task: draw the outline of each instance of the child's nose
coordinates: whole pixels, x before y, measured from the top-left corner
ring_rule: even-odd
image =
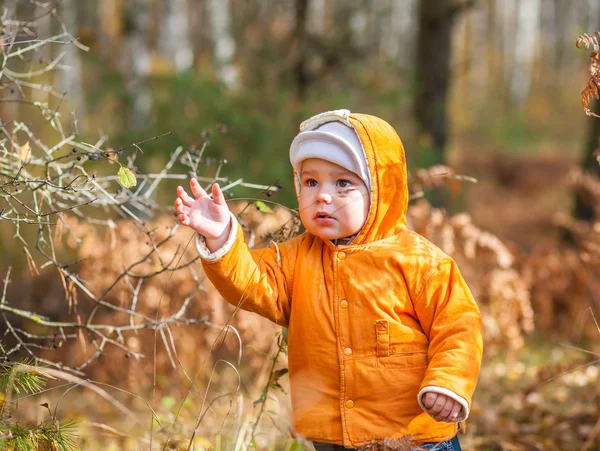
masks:
[[[317,195],[317,202],[321,202],[323,203],[330,204],[332,200],[332,196],[328,193],[324,191],[320,191]]]

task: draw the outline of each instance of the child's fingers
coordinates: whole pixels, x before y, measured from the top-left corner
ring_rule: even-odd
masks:
[[[177,189],[177,193],[178,197],[182,202],[188,206],[191,206],[194,201],[194,199],[188,195],[184,188],[178,185]]]
[[[457,402],[455,400],[455,403],[451,411],[447,417],[447,422],[452,422],[456,420],[462,410],[462,406]]]
[[[189,225],[190,220],[189,216],[184,214],[180,214],[178,217],[179,222],[183,225]]]
[[[433,407],[438,396],[438,394],[433,392],[428,392],[424,395],[423,399],[423,403],[427,409],[431,409]]]
[[[438,421],[446,421],[454,406],[455,402],[454,400],[450,398],[446,398],[444,404],[442,408],[438,413],[435,418]]]
[[[190,179],[190,186],[192,193],[195,197],[197,199],[208,197],[208,195],[204,189],[203,189],[195,178]]]
[[[226,201],[222,191],[217,183],[212,184],[212,197],[214,202],[219,205],[226,205]]]
[[[175,199],[174,206],[175,211],[179,212],[179,209],[182,207],[183,203],[182,201],[179,197]]]
[[[188,214],[190,209],[190,207],[184,204],[180,198],[177,198],[174,203],[174,208],[177,213],[181,213]]]
[[[440,414],[444,408],[448,399],[446,396],[442,396],[438,395],[433,406],[429,409],[429,413],[437,420]],[[448,413],[449,411],[451,409],[448,409]]]

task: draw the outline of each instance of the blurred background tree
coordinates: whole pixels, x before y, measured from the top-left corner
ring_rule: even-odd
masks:
[[[68,94],[61,109],[74,110],[87,137],[108,134],[114,143],[135,141],[172,130],[172,137],[152,145],[141,171],[148,171],[166,157],[164,150],[181,143],[190,147],[219,123],[230,127],[226,137],[215,138],[211,157],[228,160],[231,175],[288,181],[287,147],[301,120],[319,111],[341,107],[380,114],[395,126],[404,140],[412,167],[455,162],[477,148],[513,155],[530,155],[544,150],[576,160],[584,139],[586,123],[570,93],[584,81],[585,61],[572,47],[572,38],[597,23],[598,9],[595,1],[541,0],[504,1],[398,0],[289,0],[285,1],[231,0],[226,1],[192,0],[105,0],[98,2],[64,0],[55,4],[78,38],[93,51],[85,53],[68,50],[56,71],[46,74],[49,82],[55,76]],[[33,17],[43,9],[32,1],[4,1],[5,12]],[[1,115],[7,121],[27,106],[8,102],[21,96],[17,89],[3,99]],[[288,183],[279,200],[292,206],[295,198]],[[49,30],[56,26],[50,16],[44,19]]]

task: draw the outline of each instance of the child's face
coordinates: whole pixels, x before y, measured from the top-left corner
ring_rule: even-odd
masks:
[[[340,166],[325,160],[312,158],[302,161],[300,177],[299,210],[302,222],[307,231],[325,240],[332,240],[351,236],[360,231],[367,218],[370,205],[370,197],[367,187],[360,177]]]

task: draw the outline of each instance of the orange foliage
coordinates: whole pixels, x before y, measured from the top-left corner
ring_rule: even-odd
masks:
[[[593,45],[593,51],[590,56],[590,69],[591,77],[585,88],[581,93],[581,99],[584,110],[588,116],[600,117],[592,112],[589,108],[589,103],[591,98],[599,99],[600,77],[600,46],[598,42],[598,37],[600,37],[600,32],[596,31],[594,36],[590,36],[586,34],[579,36],[576,45],[579,49],[582,47],[586,49]]]
[[[93,379],[130,389],[152,388],[154,370],[153,356],[156,341],[159,351],[156,355],[156,372],[160,375],[164,388],[173,387],[173,377],[183,377],[180,365],[192,376],[198,374],[202,379],[209,376],[216,359],[227,359],[235,364],[242,345],[245,356],[249,354],[247,345],[261,352],[268,352],[272,343],[274,334],[279,328],[253,314],[241,310],[237,311],[223,300],[203,274],[195,246],[195,236],[189,229],[173,231],[174,218],[163,216],[148,224],[147,229],[152,231],[150,239],[144,228],[132,221],[123,221],[99,234],[89,222],[68,218],[55,241],[77,252],[79,277],[94,296],[108,303],[137,312],[150,318],[165,318],[178,313],[187,297],[192,298],[183,317],[206,320],[206,324],[169,326],[174,349],[164,353],[165,342],[170,343],[169,331],[165,331],[165,340],[159,330],[149,329],[110,338],[121,339],[132,351],[141,353],[146,357],[137,361],[119,347],[106,346],[103,354],[84,371]],[[244,211],[239,221],[244,225],[247,239],[254,243],[261,242],[279,229],[283,223],[290,233],[297,222],[287,210],[278,207],[273,214],[263,214],[251,206]],[[70,366],[88,359],[96,349],[93,345],[77,346],[75,342],[67,342],[62,349],[47,352],[46,357],[55,361],[60,360]],[[126,313],[100,307],[94,314],[94,323],[118,325],[142,322],[140,318],[132,318]],[[84,321],[92,310],[94,303],[79,290],[77,313]],[[240,371],[257,372],[263,364],[264,358],[245,357]],[[241,345],[233,332],[224,333],[227,324],[237,328],[242,338]],[[73,319],[63,308],[62,319]],[[243,210],[244,204],[231,208],[239,213]],[[182,267],[174,271],[163,271],[164,266],[171,268]],[[159,249],[146,259],[155,245]],[[72,287],[63,283],[70,294]]]

